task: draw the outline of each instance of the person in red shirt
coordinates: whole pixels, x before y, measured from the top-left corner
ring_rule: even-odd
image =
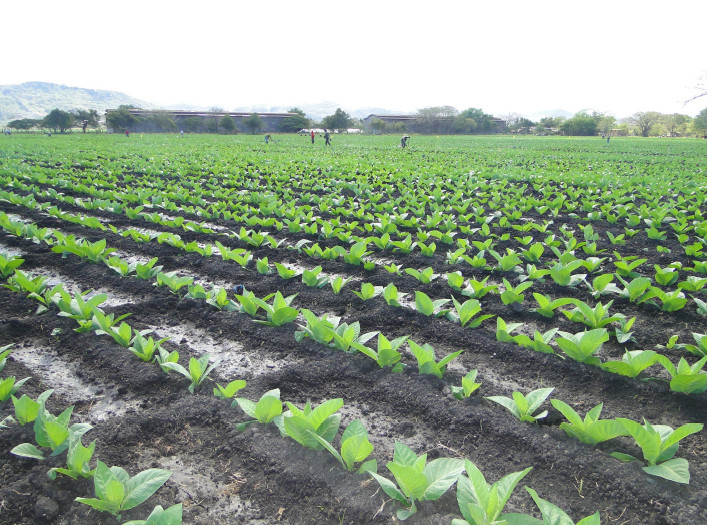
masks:
[[[311,130],[311,140],[312,144],[314,144],[315,136],[314,130]]]
[[[129,137],[129,130],[126,129],[125,132],[126,137]]]

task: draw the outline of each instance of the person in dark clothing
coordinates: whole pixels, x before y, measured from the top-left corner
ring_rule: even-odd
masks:
[[[330,139],[330,134],[327,130],[324,135],[325,141],[325,145],[327,146],[331,146]]]
[[[407,146],[407,142],[410,137],[406,134],[401,138],[401,148],[405,148]]]

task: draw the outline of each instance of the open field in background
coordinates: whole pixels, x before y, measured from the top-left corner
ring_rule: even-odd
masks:
[[[251,417],[211,391],[239,379],[248,384],[234,396],[255,400],[277,388],[283,401],[301,408],[340,398],[344,405],[328,422],[342,429],[330,437],[338,451],[343,430],[357,418],[367,431],[379,475],[387,478],[396,440],[448,467],[471,460],[490,482],[532,466],[508,500],[505,511],[541,516],[524,485],[567,512],[575,522],[598,511],[604,524],[683,524],[707,522],[706,432],[687,434],[662,474],[684,482],[689,461],[689,485],[656,476],[634,439],[625,434],[591,446],[569,436],[560,425],[568,421],[550,400],[560,400],[582,415],[603,402],[602,419],[622,418],[675,428],[706,422],[707,374],[699,368],[707,357],[707,293],[707,143],[698,140],[525,137],[412,137],[410,149],[399,149],[399,136],[367,137],[333,135],[330,149],[321,137],[279,136],[267,146],[261,136],[85,135],[0,137],[0,253],[25,260],[17,270],[30,278],[45,276],[49,287],[34,298],[9,269],[0,296],[0,346],[14,344],[0,377],[31,378],[16,392],[33,398],[53,388],[45,409],[55,415],[74,405],[71,423],[90,423],[82,444],[97,440],[93,460],[125,468],[131,476],[149,468],[167,469],[173,476],[145,504],[123,513],[122,519],[145,519],[155,505],[183,504],[184,524],[398,523],[400,507],[369,474],[347,473],[329,452],[304,447],[278,430],[285,420],[237,428]],[[74,501],[76,497],[94,497],[93,479],[47,478],[47,469],[64,465],[67,453],[40,461],[9,454],[16,445],[35,442],[32,424],[9,423],[0,433],[0,524],[38,523],[43,512],[60,524],[115,523],[115,519]],[[100,308],[138,330],[149,330],[167,353],[177,351],[181,366],[208,353],[216,367],[193,396],[183,375],[140,360],[111,336],[96,334],[89,315],[82,334],[47,293],[59,284],[72,297],[86,290],[107,294]],[[383,368],[333,328],[346,324],[392,339],[409,336]],[[522,422],[489,398],[542,388],[555,388],[536,413],[549,412],[536,423]],[[418,501],[410,524],[448,524],[462,517],[456,496],[460,481],[435,501]],[[260,299],[277,292],[294,300],[267,324],[264,308],[249,316],[233,289],[239,284]],[[462,350],[445,368],[417,363],[421,345],[431,345],[437,360]],[[127,264],[145,264],[155,257],[165,276],[142,279]],[[460,401],[453,394],[472,369],[481,387]],[[0,405],[0,421],[16,413],[12,401]],[[173,292],[165,283],[179,277],[190,283]],[[639,458],[625,463],[609,455],[616,452]],[[378,335],[360,344],[378,351]],[[349,279],[336,294],[330,281]]]

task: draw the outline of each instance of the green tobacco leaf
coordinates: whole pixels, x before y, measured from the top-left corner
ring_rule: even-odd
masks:
[[[688,461],[682,458],[674,458],[657,465],[645,467],[642,469],[649,474],[683,484],[689,484],[690,477]]]

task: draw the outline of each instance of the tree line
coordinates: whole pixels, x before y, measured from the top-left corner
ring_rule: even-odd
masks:
[[[67,111],[55,108],[42,119],[32,119],[26,118],[13,120],[8,123],[9,128],[17,130],[48,129],[56,132],[65,133],[66,131],[75,127],[80,127],[85,134],[87,128],[99,128],[99,115],[96,109],[78,109]]]

